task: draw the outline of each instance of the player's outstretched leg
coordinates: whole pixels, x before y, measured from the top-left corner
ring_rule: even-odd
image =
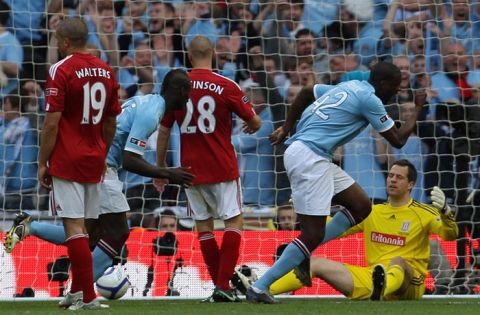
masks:
[[[17,214],[16,218],[14,219],[12,227],[8,231],[5,237],[4,242],[4,247],[6,252],[11,253],[15,247],[17,243],[21,241],[30,234],[30,225],[32,219],[30,215],[24,212],[20,212],[22,213]]]
[[[385,287],[386,287],[386,273],[384,268],[382,264],[377,264],[376,266],[375,264],[372,274],[372,293],[370,297],[370,300],[375,301],[379,301],[383,300]]]

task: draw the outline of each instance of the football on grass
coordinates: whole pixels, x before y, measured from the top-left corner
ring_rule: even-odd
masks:
[[[118,299],[125,295],[125,294],[131,285],[129,280],[127,276],[124,272],[121,267],[117,266],[113,266],[108,268],[100,278],[96,281],[96,285],[97,291],[100,295],[107,299],[113,300],[114,299]]]

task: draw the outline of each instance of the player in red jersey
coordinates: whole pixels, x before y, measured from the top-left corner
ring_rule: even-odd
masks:
[[[66,244],[71,263],[72,275],[71,293],[83,291],[83,299],[70,306],[71,310],[84,309],[98,309],[109,306],[100,304],[96,297],[93,283],[92,260],[85,223],[86,218],[98,219],[100,204],[100,184],[105,168],[105,159],[115,133],[116,117],[121,111],[117,95],[118,86],[112,69],[101,60],[89,53],[86,47],[88,32],[85,22],[79,18],[69,18],[60,22],[55,35],[58,41],[58,50],[65,58],[50,67],[46,85],[46,115],[42,133],[39,157],[38,176],[40,183],[51,190],[50,201],[50,210],[62,218],[66,236]]]
[[[229,284],[238,258],[243,224],[241,191],[237,158],[231,141],[232,125],[232,112],[245,121],[244,131],[251,134],[261,127],[261,120],[255,113],[248,99],[234,81],[212,72],[212,61],[214,50],[208,39],[202,36],[196,36],[188,46],[188,56],[194,68],[189,74],[192,85],[190,99],[185,110],[164,116],[160,129],[157,148],[157,161],[160,166],[165,166],[165,157],[171,128],[175,120],[179,124],[181,135],[181,165],[190,167],[195,176],[192,186],[186,190],[189,210],[195,220],[202,253],[215,287],[214,291],[209,301],[233,302],[238,300]],[[219,248],[213,234],[214,217],[222,219],[226,224],[221,248]]]

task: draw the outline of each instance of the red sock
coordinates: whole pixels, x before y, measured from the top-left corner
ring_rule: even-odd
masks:
[[[198,237],[200,244],[201,251],[206,265],[212,280],[215,286],[217,283],[217,277],[218,273],[219,261],[220,254],[217,242],[216,242],[214,234],[211,232],[199,232]]]
[[[68,254],[71,262],[72,270],[72,283],[81,287],[81,291],[83,291],[83,302],[88,303],[96,298],[96,296],[93,284],[93,266],[91,253],[89,249],[88,236],[78,234],[73,236],[72,236],[66,240],[65,244],[68,250]]]
[[[241,231],[237,229],[233,228],[226,228],[224,234],[220,254],[220,265],[219,265],[217,286],[218,286],[223,290],[230,290],[230,286],[229,282],[232,278],[237,261],[239,256],[239,252],[241,240]]]

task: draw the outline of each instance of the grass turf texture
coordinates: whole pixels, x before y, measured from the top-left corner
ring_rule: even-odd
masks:
[[[109,301],[105,303],[110,305],[110,309],[94,312],[94,314],[133,314],[138,315],[153,314],[212,315],[226,314],[231,315],[259,314],[263,315],[294,314],[397,314],[407,315],[416,314],[426,315],[431,314],[437,315],[442,314],[479,314],[480,303],[480,299],[432,299],[416,301],[374,302],[367,301],[363,302],[353,302],[343,299],[290,299],[282,300],[280,305],[264,305],[244,303],[237,303],[233,304],[227,303],[205,304],[195,300],[180,300],[170,301],[166,300],[138,301],[127,300],[123,301]],[[23,301],[19,300],[15,302],[0,302],[0,314],[67,314],[71,312],[57,308],[57,301],[37,302]]]

